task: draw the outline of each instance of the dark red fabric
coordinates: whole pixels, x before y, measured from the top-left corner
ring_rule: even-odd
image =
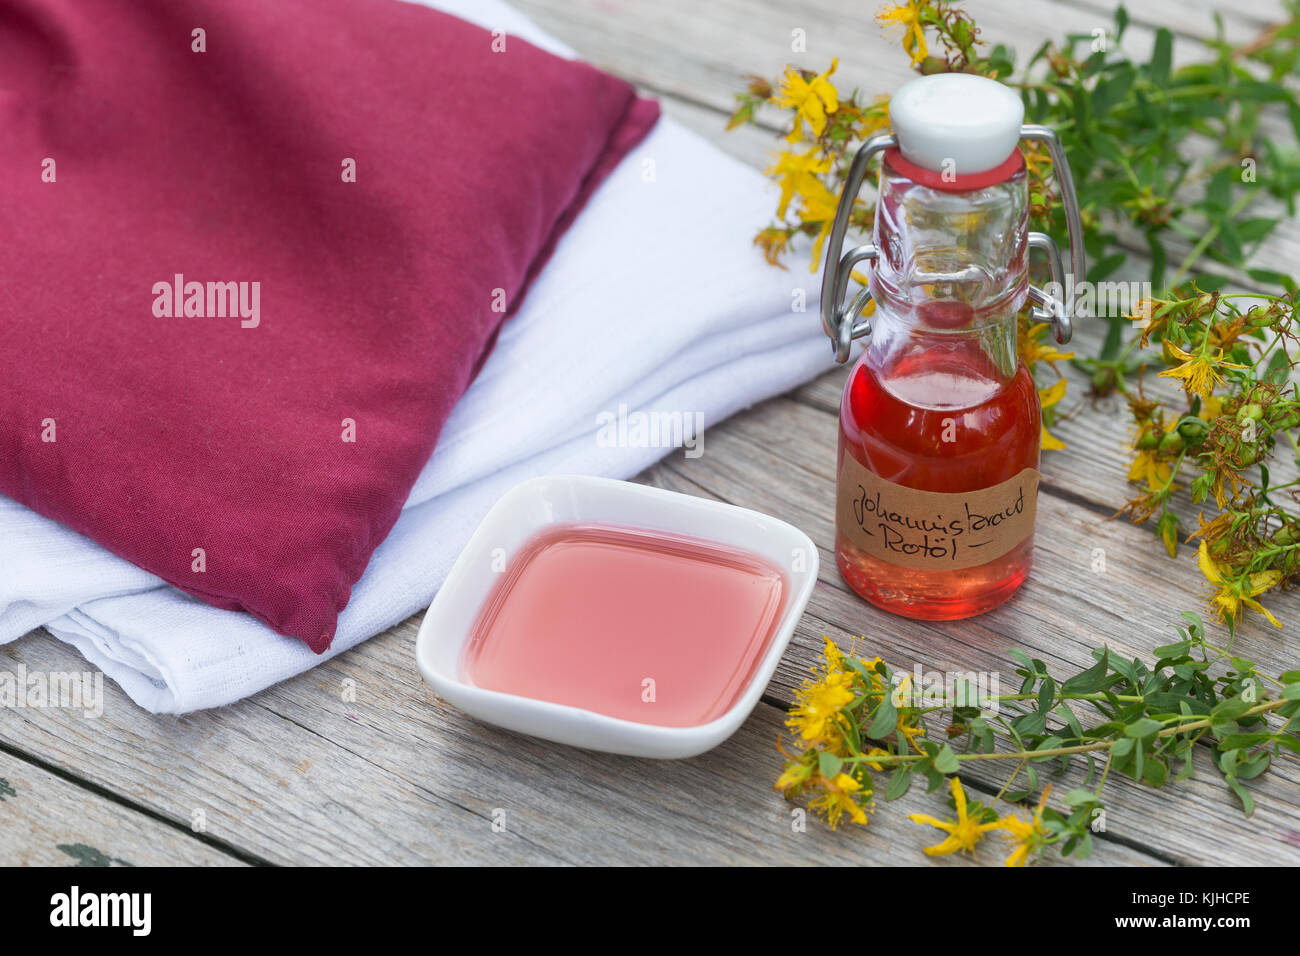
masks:
[[[493,52],[493,35],[455,18],[395,0],[0,0],[0,490],[213,605],[248,611],[320,652],[328,647],[351,587],[394,522],[447,417],[489,350],[506,307],[510,311],[592,189],[653,124],[658,110],[622,81],[507,37],[505,52]],[[154,287],[177,276],[205,283],[260,283],[260,317],[156,317]],[[192,51],[194,29],[205,30],[206,53]],[[356,162],[356,183],[343,182],[343,161]],[[356,442],[344,442],[344,419],[354,420]]]

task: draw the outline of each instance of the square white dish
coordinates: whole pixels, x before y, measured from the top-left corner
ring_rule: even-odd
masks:
[[[636,756],[671,759],[693,756],[715,747],[736,731],[755,707],[788,644],[815,585],[819,563],[816,547],[805,533],[784,521],[747,509],[635,483],[585,476],[547,476],[519,483],[498,500],[474,532],[427,611],[417,635],[416,656],[419,671],[440,697],[459,709],[487,723],[572,746]],[[590,523],[642,528],[693,536],[755,553],[781,568],[787,576],[786,596],[769,644],[733,706],[717,719],[696,726],[672,727],[624,720],[577,707],[485,689],[464,682],[460,676],[460,659],[478,614],[499,575],[497,569],[528,540],[552,524]]]

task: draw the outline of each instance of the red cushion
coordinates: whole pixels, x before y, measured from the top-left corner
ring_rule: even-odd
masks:
[[[245,610],[321,652],[328,647],[354,582],[396,518],[450,411],[487,355],[498,329],[590,193],[654,122],[658,109],[620,80],[506,37],[504,52],[493,52],[493,35],[458,19],[396,0],[23,0],[0,11],[0,221],[5,227],[5,276],[0,285],[0,490],[214,606]],[[244,283],[246,313],[218,316],[227,282]],[[203,289],[176,316],[169,289],[178,274]],[[356,182],[343,181],[348,159],[355,160]],[[193,51],[201,27],[206,52]]]

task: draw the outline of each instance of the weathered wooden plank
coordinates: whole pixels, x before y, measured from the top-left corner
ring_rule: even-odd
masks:
[[[85,789],[46,770],[7,753],[0,753],[0,865],[105,866],[187,865],[206,866],[244,865],[240,860],[177,829]]]
[[[716,0],[708,4],[674,0],[645,3],[638,0],[519,0],[517,6],[592,62],[655,91],[729,112],[741,73],[776,77],[787,63],[821,72],[834,56],[840,58],[837,84],[869,94],[888,92],[915,75],[898,43],[899,31],[882,31],[874,18],[883,4],[844,3],[840,0]],[[983,0],[965,3],[987,42],[1013,45],[1023,61],[1047,39],[1061,40],[1069,33],[1089,34],[1113,26],[1112,4],[1099,0],[1086,3],[1044,0],[1031,3]],[[1134,56],[1147,56],[1154,38],[1153,24],[1177,26],[1187,39],[1176,48],[1176,64],[1204,55],[1197,39],[1215,35],[1211,13],[1174,0],[1161,0],[1162,6],[1182,8],[1179,13],[1137,14],[1144,4],[1131,4],[1132,22],[1122,47]],[[1233,12],[1224,21],[1230,43],[1251,40],[1277,7],[1270,1],[1267,15],[1242,21]]]
[[[511,835],[495,841],[481,838],[480,820],[463,808],[409,784],[356,753],[249,702],[179,718],[145,714],[110,681],[105,681],[104,715],[91,721],[54,708],[25,710],[20,719],[7,713],[0,727],[0,738],[12,748],[37,755],[50,765],[127,798],[132,803],[186,827],[201,813],[206,835],[269,862],[329,865],[415,863],[439,860],[470,863],[556,863],[556,857]],[[21,659],[29,671],[73,671],[82,666],[75,651],[41,632],[0,649],[0,668],[11,669]]]

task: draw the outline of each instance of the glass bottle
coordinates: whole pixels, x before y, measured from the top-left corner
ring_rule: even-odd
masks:
[[[852,590],[883,609],[918,619],[956,619],[986,612],[1009,598],[1027,578],[1031,563],[1041,430],[1036,384],[1017,353],[1018,315],[1031,296],[1056,324],[1058,341],[1069,337],[1069,313],[1059,299],[1030,287],[1028,272],[1030,246],[1046,249],[1057,280],[1062,270],[1050,238],[1028,232],[1027,170],[1017,145],[1024,111],[1014,93],[992,80],[962,75],[923,77],[901,89],[890,104],[894,135],[871,141],[857,157],[854,173],[864,175],[866,157],[882,152],[873,242],[859,247],[834,264],[844,237],[832,232],[822,312],[844,360],[852,337],[871,336],[849,377],[842,397],[837,472],[836,561]],[[839,310],[848,274],[860,262],[869,262],[869,281],[846,314]],[[837,219],[846,221],[857,192],[852,173]],[[858,319],[868,300],[876,304],[870,320]]]

